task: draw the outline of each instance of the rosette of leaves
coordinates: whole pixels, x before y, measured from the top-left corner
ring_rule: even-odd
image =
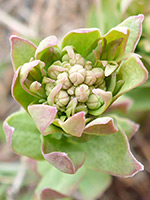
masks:
[[[138,125],[128,119],[120,118],[107,112],[112,103],[122,95],[145,82],[148,76],[147,71],[140,60],[140,56],[133,53],[141,34],[141,25],[143,18],[141,14],[136,21],[132,17],[132,29],[127,26],[119,25],[110,30],[107,34],[101,35],[100,30],[95,28],[73,30],[64,36],[60,46],[55,36],[50,36],[41,41],[38,47],[26,40],[16,36],[11,36],[11,56],[15,72],[12,85],[12,94],[15,100],[23,107],[25,111],[20,111],[9,116],[4,123],[4,129],[7,141],[11,149],[17,153],[38,160],[46,160],[40,162],[48,164],[49,168],[56,167],[51,169],[44,168],[42,172],[43,178],[37,190],[38,195],[43,199],[57,198],[71,196],[78,184],[85,199],[92,199],[99,195],[99,189],[95,188],[89,191],[90,184],[89,180],[97,185],[100,178],[107,187],[110,182],[110,174],[117,176],[126,177],[132,176],[143,169],[143,165],[135,159],[130,150],[128,139],[138,130]]]

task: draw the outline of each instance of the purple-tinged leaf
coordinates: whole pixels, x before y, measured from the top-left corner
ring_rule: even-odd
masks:
[[[85,112],[79,112],[75,114],[67,119],[65,122],[59,121],[59,123],[62,129],[67,133],[73,136],[80,137],[81,137],[82,134],[85,126]]]
[[[114,27],[116,28],[112,28],[107,34],[102,37],[105,38],[107,42],[106,48],[106,52],[104,56],[103,54],[104,59],[113,60],[122,54],[125,50],[126,45],[129,35],[129,29],[126,27]],[[111,50],[113,47],[113,51]]]
[[[114,133],[118,131],[118,129],[113,118],[109,117],[100,117],[102,118],[98,118],[94,120],[86,125],[83,132],[87,134],[94,135],[99,135],[110,134]]]
[[[14,69],[15,70],[16,70],[22,65],[27,62],[29,62],[32,57],[34,57],[35,52],[36,50],[36,46],[32,43],[30,41],[26,40],[14,35],[13,34],[10,38],[11,48],[11,57]]]
[[[100,33],[99,29],[94,28],[91,28],[87,29],[79,29],[71,31],[65,35],[62,41],[62,50],[65,47],[70,45],[74,47],[76,51],[84,57],[86,57],[88,53],[90,53],[97,45],[97,43],[100,38]]]
[[[81,143],[80,146],[86,154],[86,159],[84,165],[86,167],[93,170],[106,172],[112,175],[123,177],[130,177],[134,176],[138,172],[143,170],[143,165],[137,161],[131,153],[127,137],[121,128],[119,131],[113,134],[110,134],[106,136],[93,136],[93,138],[85,143]]]
[[[51,137],[53,136],[49,135],[44,137],[43,138],[42,149],[42,153],[45,159],[46,160],[51,164],[61,171],[65,173],[74,174],[83,164],[85,160],[85,153],[81,151],[80,150],[80,146],[78,149],[78,144],[72,144],[67,142],[66,139],[57,140]]]
[[[27,110],[28,105],[32,102],[37,100],[37,98],[36,98],[25,91],[22,87],[20,81],[20,73],[21,67],[19,67],[15,73],[13,79],[11,90],[12,95],[15,100],[26,110]]]
[[[134,122],[129,119],[121,117],[116,115],[112,115],[117,121],[117,123],[123,130],[128,138],[129,139],[131,139],[132,135],[133,137],[134,135],[138,130],[139,128],[139,124],[138,124]]]
[[[142,30],[142,23],[144,19],[144,15],[142,14],[140,14],[136,16],[131,16],[129,17],[116,27],[128,27],[130,31],[130,33],[126,48],[126,51],[127,53],[132,52],[134,51],[139,40],[141,36]]]
[[[42,40],[37,48],[35,53],[35,57],[36,59],[40,59],[41,61],[45,62],[46,66],[47,67],[55,61],[59,59],[60,58],[60,54],[59,50],[60,51],[57,46],[57,40],[56,36],[50,36]]]
[[[33,70],[31,69],[35,69],[34,73],[35,79],[36,81],[36,79],[40,81],[40,78],[42,81],[42,74],[39,73],[41,72],[37,72],[36,74],[36,67],[38,67],[38,65],[42,65],[41,66],[42,69],[45,65],[44,63],[39,60],[36,60],[32,61],[28,63],[26,63],[21,67],[20,72],[20,82],[22,87],[25,91],[31,95],[36,97],[39,98],[39,95],[36,94],[30,91],[30,86],[28,86],[27,88],[26,83],[28,80],[29,82],[28,77],[29,76],[31,71]],[[30,83],[29,85],[31,85]]]
[[[47,129],[51,123],[52,123],[55,118],[57,111],[56,107],[49,106],[49,105],[38,104],[36,105],[32,105],[28,106],[28,110],[36,125],[39,130],[43,135],[47,135],[48,133]]]
[[[41,144],[40,133],[37,129],[32,119],[27,113],[23,112],[16,112],[8,117],[5,121],[3,125],[3,128],[6,135],[6,139],[9,146],[12,150],[18,154],[19,154],[30,157],[31,158],[39,160],[43,159],[43,158],[40,147],[41,147]]]
[[[147,80],[148,76],[148,72],[139,58],[134,56],[132,56],[126,60],[121,66],[118,72],[117,77],[118,80],[123,80],[124,82],[123,86],[121,88],[117,94],[113,97],[113,101],[117,99],[118,97],[134,88],[139,86],[145,82]]]

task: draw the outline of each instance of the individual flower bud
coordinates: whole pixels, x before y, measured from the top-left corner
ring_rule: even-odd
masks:
[[[69,58],[70,59],[68,54],[65,54],[62,58],[62,62],[66,61],[69,62]]]
[[[102,79],[106,78],[105,77],[103,69],[99,68],[93,68],[92,71],[95,75],[97,79],[101,78]]]
[[[87,85],[83,84],[82,84],[76,88],[75,91],[75,96],[76,96],[78,101],[81,102],[86,102],[90,93],[89,87]]]
[[[60,75],[60,73],[65,71],[65,68],[58,65],[51,65],[48,69],[48,76],[53,79],[56,80],[58,75],[59,73]]]
[[[95,83],[94,84],[95,88],[99,87],[103,82],[105,80],[100,78],[99,79],[97,78]]]
[[[92,94],[91,94],[88,99],[86,103],[86,105],[87,105],[89,109],[96,109],[100,107],[102,103],[101,104],[100,97],[98,95]]]
[[[92,68],[92,62],[90,61],[86,61],[84,68],[87,70],[91,70]]]
[[[82,111],[86,112],[84,113],[87,114],[88,113],[88,109],[86,105],[84,103],[80,103],[76,106],[75,111],[76,113]]]
[[[80,54],[76,54],[75,58],[76,60],[76,64],[78,64],[84,66],[85,64],[85,60]]]
[[[59,106],[59,107],[63,107],[67,105],[69,101],[69,97],[66,91],[62,90],[61,89],[55,97],[55,101],[54,99],[55,104]]]
[[[72,67],[69,63],[65,61],[65,62],[62,63],[62,65],[66,70],[67,71]]]
[[[102,83],[97,87],[103,90],[106,90],[106,85],[104,80],[103,79]]]
[[[46,97],[44,88],[42,87],[41,83],[40,83],[36,81],[34,81],[33,83],[32,81],[32,85],[31,83],[29,90],[30,88],[30,91],[36,94],[41,97]]]
[[[73,94],[74,96],[75,91],[75,87],[73,86],[71,87],[67,90],[67,93],[72,96]]]
[[[69,78],[72,83],[76,86],[77,86],[84,82],[86,73],[85,69],[80,65],[76,64],[69,70]]]
[[[86,71],[86,77],[84,83],[90,86],[94,84],[96,80],[96,78],[93,72],[91,71]]]
[[[54,83],[48,83],[45,85],[46,95],[48,96],[53,88],[54,88]]]
[[[62,89],[63,89],[67,90],[70,86],[71,88],[72,83],[70,81],[68,77],[68,73],[64,72],[62,73],[60,73],[57,77],[57,79],[56,84],[63,83]]]

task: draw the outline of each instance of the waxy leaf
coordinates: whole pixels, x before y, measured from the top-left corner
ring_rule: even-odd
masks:
[[[116,27],[128,27],[130,31],[130,33],[126,48],[126,52],[129,53],[127,52],[132,52],[134,51],[139,40],[141,36],[142,30],[142,24],[144,17],[144,15],[140,14],[137,16],[131,16],[129,17]]]
[[[82,143],[76,142],[68,138],[64,137],[59,140],[52,139],[50,135],[43,137],[43,146],[42,144],[44,158],[46,154],[50,157],[50,160],[46,159],[47,160],[56,167],[63,171],[67,173],[76,172],[71,170],[71,169],[66,161],[66,159],[61,161],[58,167],[57,158],[56,156],[55,159],[51,159],[52,152],[57,152],[59,159],[62,151],[62,158],[67,156],[73,160],[72,157],[76,158],[76,162],[78,162],[78,168],[81,167],[84,161],[84,154],[86,154],[86,159],[84,165],[88,168],[93,170],[102,171],[113,175],[126,177],[135,175],[139,171],[143,170],[143,166],[134,158],[130,150],[127,138],[125,134],[121,129],[117,132],[112,134],[108,134],[104,136],[100,135],[101,136],[94,136],[88,141]],[[76,156],[77,152],[79,157]]]
[[[22,65],[27,62],[29,62],[32,57],[34,57],[35,52],[36,50],[36,46],[32,43],[30,41],[26,40],[14,35],[13,34],[10,38],[11,46],[11,55],[12,61],[14,68],[14,70],[16,70]]]
[[[69,46],[70,45],[74,47],[76,51],[82,55],[84,57],[86,57],[97,45],[97,43],[100,38],[100,33],[99,29],[93,28],[89,29],[82,29],[74,30],[70,32],[63,38],[62,43],[62,50],[65,46]]]
[[[27,106],[31,103],[37,100],[38,99],[28,93],[22,88],[20,80],[20,73],[21,67],[19,67],[15,73],[14,75],[11,89],[12,95],[17,102],[22,105],[22,107],[26,110],[27,110]]]
[[[87,134],[93,135],[110,134],[117,132],[118,130],[117,126],[114,121],[111,117],[100,117],[102,118],[98,118],[94,120],[86,125],[83,132]]]
[[[35,105],[32,105],[28,107],[28,110],[34,121],[36,125],[39,130],[43,135],[47,135],[48,134],[48,130],[47,129],[51,123],[52,123],[56,115],[57,111],[58,110],[54,107],[48,105],[44,105],[39,104]]]
[[[146,81],[148,77],[148,73],[146,69],[143,64],[138,57],[132,56],[124,62],[120,68],[118,74],[117,78],[124,81],[124,83],[120,90],[116,95],[113,100],[117,99],[118,97],[136,87],[137,87]]]
[[[19,154],[30,157],[31,158],[40,160],[44,158],[43,157],[41,153],[41,144],[40,133],[36,127],[35,124],[32,119],[27,113],[23,112],[17,112],[8,117],[4,123],[3,127],[6,135],[7,142],[13,151],[14,151]]]
[[[123,129],[129,140],[136,132],[137,132],[139,128],[139,124],[136,123],[126,118],[125,118],[115,115],[112,116],[117,120],[118,125]]]
[[[57,140],[51,137],[53,136],[49,135],[43,137],[42,148],[42,152],[45,159],[51,164],[57,168],[61,171],[66,173],[73,174],[82,166],[85,160],[85,153],[80,150],[80,147],[78,147],[78,144],[71,144],[69,141],[68,143],[66,137],[62,137],[61,140]]]
[[[126,27],[116,27],[112,29],[107,33],[107,34],[102,37],[105,38],[107,42],[106,51],[107,51],[106,53],[107,57],[103,59],[113,60],[123,53],[125,50],[126,45],[129,35],[129,29]],[[120,39],[121,39],[120,43],[117,44],[119,45],[115,45]],[[116,46],[116,48],[113,48],[113,45],[114,47]],[[109,50],[114,49],[111,51]]]
[[[134,158],[130,150],[126,135],[125,135],[123,131],[119,130],[118,132],[105,136],[95,136],[90,140],[85,143],[81,144],[82,149],[86,152],[86,158],[84,166],[93,170],[102,171],[117,176],[130,177],[137,173],[139,171],[143,170],[143,166]]]
[[[73,195],[84,175],[85,172],[84,168],[80,169],[76,174],[72,175],[63,173],[58,170],[45,161],[40,161],[42,162],[38,162],[38,170],[42,176],[42,179],[39,184],[36,190],[36,193],[38,197],[42,200],[48,200],[52,199],[63,198],[68,197]]]

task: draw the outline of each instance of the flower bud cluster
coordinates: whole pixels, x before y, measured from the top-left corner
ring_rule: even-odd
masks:
[[[45,86],[45,89],[47,98],[47,102],[49,105],[56,106],[58,110],[71,114],[84,110],[87,114],[89,109],[96,109],[100,107],[103,103],[102,98],[92,92],[93,89],[98,88],[106,90],[105,81],[104,69],[96,66],[92,67],[92,62],[86,60],[79,54],[74,54],[74,58],[70,58],[67,52],[62,58],[62,62],[58,61],[54,62],[48,69],[47,76],[44,76],[42,82]],[[68,111],[69,108],[69,113]]]

